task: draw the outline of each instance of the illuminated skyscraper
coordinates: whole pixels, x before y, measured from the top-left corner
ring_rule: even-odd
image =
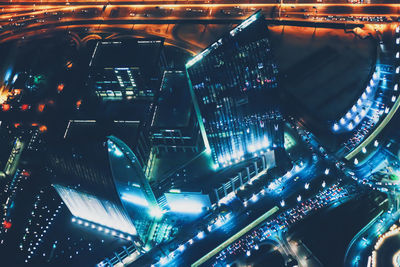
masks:
[[[271,51],[267,24],[261,13],[257,12],[205,50],[186,63],[187,72],[190,78],[191,93],[199,120],[200,128],[206,148],[211,150],[215,163],[221,166],[226,166],[243,159],[247,156],[256,154],[269,147],[283,147],[282,118],[274,103],[276,99],[275,95],[278,87],[277,76],[278,71],[273,59],[273,55]]]
[[[137,247],[141,248],[146,245],[151,245],[156,226],[162,214],[150,186],[136,157],[129,147],[116,137],[110,136],[103,146],[96,147],[92,145],[89,149],[77,148],[69,150],[65,147],[59,149],[50,155],[50,168],[53,175],[54,187],[74,217],[73,220],[82,224],[92,225],[102,231],[115,231],[115,235],[121,235],[126,238],[134,240]]]
[[[89,77],[88,81],[89,85],[102,100],[152,100],[156,92],[159,88],[162,73],[162,69],[165,64],[165,60],[163,52],[163,39],[133,39],[129,40],[98,41],[94,49],[89,65]]]

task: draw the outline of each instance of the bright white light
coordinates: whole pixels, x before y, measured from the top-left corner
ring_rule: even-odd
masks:
[[[111,234],[115,236],[116,235],[118,234],[114,231],[112,231]]]
[[[150,211],[150,215],[155,218],[161,218],[163,215],[163,213],[161,209],[157,207],[153,208]]]
[[[160,257],[160,262],[162,265],[166,264],[168,260],[167,257],[162,257],[161,259]]]
[[[336,122],[333,127],[333,128],[336,132],[339,128],[338,124]]]
[[[196,214],[203,212],[203,210],[208,204],[200,199],[187,197],[185,196],[181,198],[174,198],[169,196],[171,195],[166,195],[169,207],[172,212],[183,213],[191,213]]]
[[[251,198],[252,201],[255,202],[258,200],[258,196],[254,194]]]
[[[86,222],[85,221],[84,226],[88,227],[86,226],[89,226],[89,224],[90,223]]]
[[[302,198],[301,199],[301,195],[298,195],[297,200],[299,202],[300,202]]]
[[[76,221],[79,223],[77,224],[81,224],[84,223],[80,220]]]
[[[355,118],[355,122],[358,123],[360,122],[360,117],[357,115]]]
[[[251,153],[255,151],[255,149],[254,145],[250,144],[248,147],[248,151]]]
[[[347,111],[346,118],[350,119],[351,118],[351,114],[352,113],[348,112]]]
[[[365,154],[367,151],[365,147],[363,147],[362,150],[363,153]]]
[[[328,168],[326,168],[324,172],[326,176],[327,175],[330,173],[330,169]]]
[[[351,130],[353,129],[353,124],[351,121],[347,126],[348,129]]]
[[[366,88],[366,92],[369,93],[371,92],[371,90],[370,86],[367,86]]]
[[[397,97],[393,95],[391,99],[392,102],[395,102],[396,98]]]
[[[184,252],[185,246],[181,244],[178,248],[178,250],[182,252],[183,250]]]
[[[374,146],[377,147],[379,144],[378,140],[375,140],[374,142]]]
[[[396,38],[396,44],[400,44],[400,38]]]
[[[362,100],[360,99],[357,100],[357,105],[361,106],[362,102]]]
[[[307,183],[305,185],[305,189],[308,190],[310,185],[311,184]]]
[[[121,150],[116,146],[114,146],[114,155],[118,157],[121,157],[123,154]]]
[[[398,89],[398,84],[395,84],[394,87],[394,91],[397,91]]]
[[[399,74],[400,70],[400,66],[396,68],[396,74]]]
[[[360,116],[365,116],[366,114],[366,112],[363,108],[360,113],[362,115]]]
[[[357,165],[359,163],[357,158],[354,159],[354,164]]]
[[[98,229],[98,231],[102,231],[103,229],[103,227],[99,226]]]
[[[352,107],[352,111],[355,112],[357,111],[357,108],[354,104]]]
[[[256,244],[254,247],[255,250],[258,250],[259,248],[260,247]]]
[[[246,253],[246,256],[250,256],[251,254],[252,253],[248,250]]]
[[[346,122],[344,118],[341,118],[340,121],[341,124],[345,124],[345,122]]]
[[[376,79],[377,77],[377,73],[375,71],[373,74],[373,78]]]
[[[106,234],[110,233],[110,230],[109,229],[105,229],[104,231]]]
[[[325,188],[326,186],[326,182],[324,180],[322,183],[322,187]]]
[[[367,98],[367,96],[365,92],[362,94],[362,98],[365,99]]]
[[[400,53],[398,51],[396,54],[396,58],[399,58],[400,57]]]
[[[373,86],[374,84],[374,82],[371,78],[370,83],[370,85]]]
[[[134,204],[146,207],[150,206],[149,205],[146,199],[140,196],[135,195],[127,193],[123,193],[121,198],[124,200],[125,200]]]
[[[76,219],[74,218],[71,219],[72,222],[76,222]]]
[[[280,204],[283,208],[285,205],[285,201],[283,199],[280,203]]]
[[[202,231],[197,234],[197,238],[200,239],[204,238],[205,235],[203,231]]]

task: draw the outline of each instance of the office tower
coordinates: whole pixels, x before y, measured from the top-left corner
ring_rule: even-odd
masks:
[[[257,154],[270,147],[283,147],[282,117],[275,103],[278,85],[277,80],[277,67],[274,62],[270,44],[267,23],[261,13],[257,12],[209,47],[189,61],[186,65],[187,73],[190,79],[190,88],[200,126],[201,133],[206,147],[212,154],[216,166],[224,167]]]

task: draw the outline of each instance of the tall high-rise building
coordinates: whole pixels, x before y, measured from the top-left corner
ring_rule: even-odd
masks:
[[[89,65],[89,75],[88,84],[102,100],[153,100],[155,94],[159,89],[161,80],[162,70],[165,65],[165,57],[163,51],[163,39],[131,39],[127,40],[97,41]]]
[[[200,126],[201,133],[206,147],[212,153],[215,164],[221,167],[243,160],[247,156],[252,156],[269,147],[283,147],[282,117],[276,107],[275,98],[278,85],[277,80],[278,69],[274,62],[270,44],[267,23],[261,13],[257,12],[192,59],[186,63],[186,67],[190,80],[190,88]]]
[[[49,156],[49,171],[53,177],[53,186],[56,190],[74,217],[74,221],[104,231],[114,232],[114,234],[134,241],[137,247],[141,248],[152,243],[152,238],[155,234],[159,220],[162,214],[155,197],[138,160],[130,148],[116,137],[111,136],[102,144],[95,144],[85,147],[60,146],[54,149]]]

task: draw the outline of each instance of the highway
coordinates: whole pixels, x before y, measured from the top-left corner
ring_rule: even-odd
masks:
[[[19,38],[38,34],[40,29],[54,30],[80,27],[99,31],[99,27],[113,25],[117,28],[132,28],[137,24],[178,24],[182,23],[203,24],[236,24],[249,16],[257,10],[261,9],[266,18],[271,20],[275,23],[292,23],[301,22],[305,23],[354,24],[377,24],[398,21],[400,12],[400,4],[371,4],[325,3],[279,4],[272,1],[253,1],[249,3],[226,1],[131,1],[77,1],[61,2],[25,1],[23,2],[6,2],[0,3],[0,41],[10,40],[14,37]],[[303,24],[313,27],[320,26],[324,24]]]

